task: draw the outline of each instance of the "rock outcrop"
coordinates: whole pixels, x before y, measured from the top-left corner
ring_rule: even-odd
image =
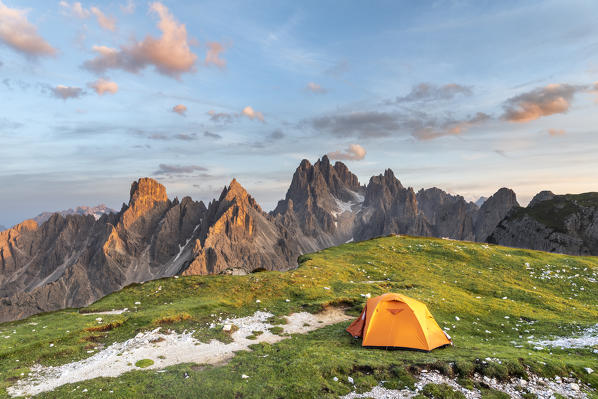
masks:
[[[282,270],[291,268],[300,252],[292,240],[281,239],[285,236],[284,226],[276,224],[268,214],[264,213],[257,203],[234,178],[230,185],[224,188],[219,199],[210,203],[206,215],[206,219],[194,243],[192,255],[192,261],[183,274],[190,275],[216,274],[229,270],[242,270],[247,273],[257,270]]]
[[[526,208],[516,207],[501,221],[488,238],[489,242],[502,245],[577,255],[598,255],[598,193],[587,193],[575,195],[556,195],[546,190],[536,195]]]
[[[353,234],[353,227],[356,210],[359,209],[364,200],[364,188],[360,185],[356,176],[350,172],[346,166],[340,162],[331,165],[328,156],[324,156],[313,165],[307,160],[303,160],[295,172],[290,186],[286,194],[285,199],[280,201],[272,214],[279,225],[289,226],[294,236],[298,238],[299,247],[307,251],[313,251],[343,243],[351,239]]]
[[[354,229],[354,240],[362,240],[374,237],[393,233],[398,234],[406,234],[427,236],[431,234],[430,228],[423,214],[419,211],[415,191],[411,188],[405,188],[389,168],[382,175],[371,177],[366,189],[366,193],[362,208],[357,216],[357,223]]]
[[[480,208],[475,223],[475,235],[476,241],[480,241],[485,242],[498,224],[508,213],[512,209],[519,206],[519,205],[516,199],[516,195],[513,190],[506,188],[502,188],[484,202]]]
[[[417,194],[418,207],[426,218],[429,226],[430,235],[438,237],[447,237],[462,240],[467,240],[474,241],[476,237],[474,227],[478,213],[478,208],[473,202],[468,202],[461,196],[449,194],[438,188],[434,187],[433,188],[420,190]]]

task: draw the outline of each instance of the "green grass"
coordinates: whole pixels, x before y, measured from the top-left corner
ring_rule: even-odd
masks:
[[[388,292],[400,292],[425,302],[440,325],[453,337],[454,346],[428,353],[364,348],[344,330],[350,322],[328,326],[304,335],[295,335],[276,344],[256,343],[249,352],[239,352],[226,364],[217,366],[186,364],[172,366],[160,373],[155,370],[136,370],[115,378],[102,378],[70,384],[39,396],[43,398],[77,397],[112,398],[156,397],[241,397],[245,398],[282,397],[288,398],[335,397],[355,389],[346,378],[352,376],[357,390],[366,391],[383,380],[397,387],[413,384],[412,374],[423,368],[436,369],[466,382],[475,372],[500,379],[526,375],[527,369],[544,376],[572,375],[598,389],[598,374],[587,375],[583,367],[597,368],[594,348],[534,350],[528,339],[542,339],[576,333],[598,321],[598,287],[589,280],[598,278],[598,258],[560,255],[474,243],[435,239],[393,236],[339,246],[301,257],[301,267],[287,272],[264,272],[243,276],[196,276],[164,279],[130,286],[101,300],[82,310],[87,313],[128,307],[131,311],[120,315],[86,315],[71,309],[34,316],[22,321],[0,324],[0,398],[8,397],[5,388],[24,378],[34,364],[59,365],[88,357],[114,342],[120,342],[159,326],[176,331],[195,330],[194,336],[205,342],[213,338],[227,342],[231,336],[219,326],[208,328],[218,318],[247,316],[260,309],[275,313],[276,324],[284,324],[283,315],[301,311],[317,312],[327,306],[345,306],[349,314],[359,315],[368,293],[373,296]],[[500,364],[483,360],[489,357],[500,360]]]
[[[153,365],[154,363],[154,361],[150,359],[141,359],[135,363],[135,366],[139,368],[145,368]]]

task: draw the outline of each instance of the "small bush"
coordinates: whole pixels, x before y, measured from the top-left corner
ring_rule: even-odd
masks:
[[[281,335],[284,331],[284,329],[282,327],[276,326],[269,329],[269,331],[273,334],[277,335]]]
[[[473,364],[469,361],[464,361],[460,360],[455,363],[455,365],[456,371],[458,375],[465,378],[466,377],[470,377],[474,374],[475,368],[474,364]]]
[[[288,323],[288,321],[285,317],[273,316],[269,318],[268,317],[267,322],[273,325],[283,325]]]
[[[135,366],[139,368],[145,368],[150,366],[154,364],[154,361],[150,359],[141,359],[135,363]]]
[[[426,398],[443,399],[465,399],[465,395],[463,393],[455,391],[454,389],[447,384],[428,384],[422,389],[422,393]]]

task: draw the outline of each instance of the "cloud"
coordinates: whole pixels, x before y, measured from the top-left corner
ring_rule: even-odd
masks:
[[[251,106],[247,106],[239,113],[217,112],[213,110],[209,110],[207,114],[210,116],[210,121],[218,123],[231,123],[240,117],[244,116],[252,120],[256,119],[260,121],[265,122],[264,116],[262,112],[255,111]]]
[[[95,7],[91,7],[91,11],[96,18],[98,22],[98,23],[103,29],[111,31],[115,31],[116,27],[116,18],[111,16],[106,16],[99,8]]]
[[[84,8],[80,2],[75,2],[71,4],[66,1],[60,1],[59,5],[60,5],[63,10],[63,12],[69,15],[72,15],[80,19],[84,19],[90,16],[90,11]]]
[[[351,135],[365,138],[368,137],[384,137],[389,136],[397,131],[401,128],[397,114],[374,111],[359,111],[346,114],[327,115],[311,119],[309,122],[313,128],[319,131],[326,131],[336,136],[343,137]]]
[[[264,117],[262,113],[254,110],[251,106],[247,106],[242,110],[242,114],[252,120],[256,119],[261,121],[264,122]]]
[[[118,90],[118,84],[115,82],[107,80],[103,78],[101,78],[96,81],[88,84],[88,88],[89,87],[95,90],[98,95],[102,95],[106,93],[115,94]]]
[[[343,74],[346,73],[349,69],[349,64],[347,60],[341,60],[330,67],[324,71],[324,75],[325,74],[329,76],[338,77]]]
[[[206,45],[208,49],[206,54],[205,63],[207,65],[214,65],[220,68],[226,68],[226,60],[220,58],[220,53],[224,52],[224,47],[220,43],[216,42],[207,42]]]
[[[214,139],[221,139],[222,137],[221,135],[217,134],[207,131],[205,131],[204,134],[205,137],[208,137]]]
[[[231,123],[236,116],[237,118],[237,115],[229,113],[223,112],[217,112],[213,110],[209,110],[207,115],[210,115],[210,120],[217,123],[219,122],[226,123]]]
[[[544,87],[538,88],[511,98],[505,101],[503,105],[504,110],[503,119],[513,122],[525,123],[542,117],[560,113],[565,113],[569,110],[573,97],[577,92],[585,89],[585,86],[580,86],[565,84],[551,84]]]
[[[307,121],[316,131],[328,133],[338,137],[381,138],[407,132],[418,140],[429,140],[450,135],[459,135],[471,128],[490,120],[490,115],[480,112],[474,115],[460,119],[450,118],[439,119],[420,111],[411,111],[407,113],[371,111],[360,111],[346,114],[327,115],[311,119]]]
[[[104,46],[93,46],[92,48],[98,55],[94,58],[83,63],[83,67],[97,73],[102,73],[109,69],[121,69],[133,73],[137,73],[149,66],[154,66],[157,72],[180,80],[181,74],[195,71],[196,56],[190,49],[185,25],[177,22],[167,8],[159,2],[155,2],[150,5],[150,11],[158,15],[159,19],[158,27],[162,34],[158,39],[148,35],[142,42],[134,41],[117,49]]]
[[[276,129],[267,136],[268,139],[272,141],[275,141],[283,139],[285,136],[285,134],[280,129]]]
[[[72,87],[61,85],[59,85],[53,88],[50,88],[52,95],[58,98],[65,100],[71,98],[79,98],[83,93],[82,88],[76,87]]]
[[[186,106],[182,104],[177,104],[179,105],[175,105],[172,109],[172,112],[176,113],[182,116],[185,116],[186,114],[187,108]]]
[[[350,144],[348,148],[343,151],[339,151],[331,152],[327,154],[331,159],[342,160],[363,160],[366,154],[366,150],[362,146],[358,144]]]
[[[121,11],[125,14],[132,14],[135,10],[135,2],[132,0],[128,0],[126,4],[120,6]]]
[[[595,82],[592,87],[591,86],[590,92],[596,94],[597,96],[594,101],[597,105],[598,103],[598,82]]]
[[[171,141],[175,140],[186,141],[193,141],[197,139],[197,134],[193,133],[187,134],[188,133],[183,133],[172,135],[165,134],[161,133],[155,133],[146,136],[149,140]],[[145,136],[146,135],[142,131],[137,133]]]
[[[550,128],[552,129],[548,129],[548,131],[549,135],[554,137],[559,136],[565,135],[566,133],[566,131],[562,129],[556,129]]]
[[[326,93],[327,91],[326,89],[320,86],[320,85],[313,82],[309,82],[306,86],[306,88],[305,89],[313,93],[322,94]]]
[[[450,119],[440,122],[436,122],[434,119],[426,120],[425,119],[414,122],[414,129],[412,134],[416,139],[424,141],[434,139],[445,136],[455,136],[460,135],[470,128],[483,123],[489,120],[490,116],[482,112],[478,112],[474,116],[460,120]]]
[[[387,100],[386,104],[413,102],[427,102],[445,100],[451,100],[459,95],[464,96],[470,96],[472,93],[471,87],[461,85],[453,83],[440,86],[438,85],[427,83],[421,83],[413,87],[407,95],[401,97],[397,97],[393,100]]]
[[[28,10],[24,9],[9,8],[0,0],[0,40],[13,49],[29,57],[52,56],[56,54],[56,50],[37,33],[37,28],[27,20],[27,16]]]
[[[176,175],[189,174],[198,171],[207,171],[208,169],[204,167],[196,165],[189,165],[185,166],[179,165],[159,164],[159,169],[153,172],[154,175]]]

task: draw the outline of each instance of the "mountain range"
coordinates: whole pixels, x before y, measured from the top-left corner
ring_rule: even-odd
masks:
[[[149,177],[132,183],[129,202],[118,212],[86,212],[54,213],[42,223],[28,220],[0,233],[0,321],[19,319],[36,313],[68,307],[84,306],[129,284],[174,275],[243,274],[261,270],[286,270],[296,267],[298,255],[353,241],[359,241],[390,234],[404,234],[496,243],[575,254],[595,253],[598,236],[597,222],[598,194],[590,193],[581,198],[541,193],[525,208],[520,207],[512,190],[503,187],[479,206],[458,195],[451,195],[436,187],[415,192],[411,187],[404,187],[391,170],[370,178],[367,185],[360,184],[357,177],[340,161],[333,165],[325,155],[314,164],[304,159],[295,172],[286,195],[270,213],[264,212],[254,198],[234,178],[218,198],[206,205],[189,197],[169,199],[164,186]],[[563,212],[552,212],[552,207],[559,207]],[[550,215],[549,222],[541,215]]]
[[[102,204],[93,207],[85,206],[79,206],[74,209],[72,208],[56,212],[43,212],[32,219],[39,224],[41,224],[48,220],[53,214],[58,213],[63,216],[72,215],[92,215],[97,221],[100,217],[105,214],[114,213],[118,212]]]

